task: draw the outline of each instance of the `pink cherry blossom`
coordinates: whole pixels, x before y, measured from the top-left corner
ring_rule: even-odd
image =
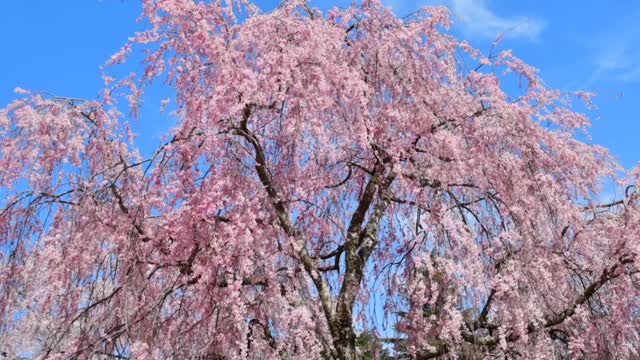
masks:
[[[566,94],[545,87],[536,70],[506,50],[494,55],[484,54],[447,32],[450,21],[445,7],[425,7],[408,18],[400,19],[377,0],[365,0],[324,14],[301,0],[284,2],[274,10],[263,14],[247,1],[142,0],[145,30],[135,35],[108,63],[121,63],[130,52],[145,51],[144,70],[119,79],[104,75],[105,87],[97,99],[54,98],[18,89],[19,98],[0,111],[0,340],[0,350],[10,358],[28,354],[34,358],[245,359],[475,358],[637,358],[640,350],[638,255],[640,251],[640,167],[625,174],[604,148],[579,140],[590,120],[570,107],[574,95],[588,102],[590,92]],[[167,133],[163,144],[150,153],[136,148],[123,103],[135,118],[146,87],[155,80],[171,86],[176,96],[160,103],[175,105],[176,126]],[[602,203],[598,195],[609,180],[621,184],[620,198]],[[521,82],[520,90],[509,93],[501,84],[512,76]]]

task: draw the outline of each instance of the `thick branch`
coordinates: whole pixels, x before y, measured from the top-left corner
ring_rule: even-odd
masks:
[[[288,236],[295,238],[299,248],[298,255],[305,270],[311,278],[318,292],[319,297],[321,301],[325,315],[330,325],[333,323],[334,315],[333,305],[328,287],[317,268],[312,258],[309,254],[304,240],[301,235],[293,226],[290,220],[288,212],[283,201],[280,197],[274,186],[271,176],[268,169],[266,157],[263,149],[257,137],[248,129],[247,124],[248,120],[252,113],[253,105],[247,105],[244,109],[241,122],[240,127],[235,129],[237,134],[241,136],[253,146],[255,159],[255,168],[259,178],[265,189],[269,199],[276,212],[280,226]]]
[[[607,268],[603,271],[598,279],[592,283],[570,304],[563,311],[556,315],[547,317],[544,326],[546,328],[560,324],[570,317],[574,315],[577,307],[583,304],[593,297],[600,288],[610,281],[620,276],[619,267],[634,262],[633,258],[627,257],[621,257],[617,263],[609,268]],[[529,329],[529,333],[535,330],[530,324]]]
[[[344,247],[345,257],[345,273],[338,299],[336,311],[336,325],[339,337],[337,347],[339,352],[347,354],[355,352],[355,335],[353,331],[353,324],[352,313],[355,300],[363,278],[365,265],[372,251],[377,243],[379,224],[381,217],[391,201],[391,197],[388,190],[396,176],[393,171],[381,181],[382,166],[378,166],[374,173],[369,179],[359,203],[351,219],[348,230],[347,239]],[[374,199],[377,190],[379,200],[376,204],[363,230],[362,225]]]

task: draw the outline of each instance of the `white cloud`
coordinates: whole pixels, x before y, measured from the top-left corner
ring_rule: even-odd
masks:
[[[576,40],[584,47],[585,51],[581,65],[589,66],[591,70],[591,75],[576,87],[586,89],[595,89],[601,86],[607,86],[613,84],[618,87],[624,83],[640,83],[640,29],[637,25],[637,20],[640,16],[640,7],[636,4],[629,3],[629,8],[614,17],[602,16],[605,20],[601,23],[594,24],[582,24],[582,29],[578,29],[582,36]],[[619,99],[621,95],[616,95],[615,100]],[[619,94],[623,93],[619,89]]]
[[[458,27],[463,31],[466,36],[494,40],[502,33],[504,37],[511,38],[519,38],[527,40],[535,41],[545,28],[545,23],[540,19],[524,16],[504,17],[497,14],[489,8],[489,0],[439,0],[431,1],[419,0],[415,1],[397,0],[386,0],[385,3],[393,8],[396,13],[402,15],[425,5],[445,5],[453,12],[453,19]]]
[[[631,82],[640,81],[640,34],[636,34],[628,32],[624,36],[614,35],[605,37],[600,41],[595,53],[593,61],[596,68],[594,74],[594,78],[599,79],[603,77],[624,82]]]
[[[511,17],[503,17],[496,14],[489,7],[488,0],[450,0],[450,5],[454,15],[457,19],[462,28],[468,35],[486,38],[495,38],[502,33],[505,37],[514,38],[520,38],[530,40],[536,40],[544,29],[546,25],[542,20],[530,17],[523,16]]]

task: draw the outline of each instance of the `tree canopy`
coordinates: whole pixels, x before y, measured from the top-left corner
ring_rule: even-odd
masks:
[[[483,53],[450,35],[447,8],[429,6],[401,19],[376,0],[364,0],[323,13],[300,0],[286,2],[265,14],[246,1],[142,0],[145,31],[136,34],[108,63],[119,64],[132,52],[146,53],[140,74],[106,80],[105,88],[96,100],[52,97],[19,89],[20,97],[0,112],[0,351],[6,356],[55,359],[182,359],[541,358],[638,358],[640,295],[637,260],[640,249],[639,170],[624,171],[606,149],[584,141],[589,118],[574,109],[578,99],[589,102],[589,92],[565,93],[547,88],[534,69],[506,50]],[[134,116],[148,85],[159,80],[172,88],[177,124],[149,157],[136,148],[122,104],[127,104]],[[621,187],[622,198],[602,203],[599,195],[606,180]]]

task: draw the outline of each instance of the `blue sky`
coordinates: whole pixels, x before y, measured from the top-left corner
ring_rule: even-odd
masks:
[[[515,54],[539,69],[547,85],[567,91],[581,89],[595,92],[599,95],[594,101],[598,109],[589,113],[594,123],[590,130],[592,141],[609,148],[626,168],[634,166],[640,159],[640,124],[637,106],[640,102],[640,28],[635,22],[640,16],[640,2],[626,1],[617,2],[566,0],[561,1],[455,0],[384,0],[400,15],[406,15],[421,6],[429,4],[444,4],[451,8],[455,23],[453,31],[458,37],[467,39],[479,49],[488,49],[499,32],[506,32],[501,48],[512,48]],[[28,1],[5,1],[0,12],[0,42],[2,49],[0,60],[0,108],[16,97],[12,90],[17,86],[36,91],[47,91],[57,95],[94,98],[102,85],[100,66],[141,26],[135,21],[139,13],[139,2],[132,0],[32,0]],[[158,119],[142,119],[135,129],[141,134],[139,143],[144,149],[160,142],[159,137],[171,122],[157,113],[160,95],[152,94],[141,113]],[[325,9],[330,5],[347,5],[347,0],[313,0],[310,4]],[[277,0],[256,1],[262,9],[269,9],[277,4]]]

